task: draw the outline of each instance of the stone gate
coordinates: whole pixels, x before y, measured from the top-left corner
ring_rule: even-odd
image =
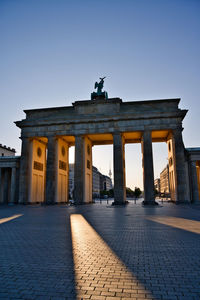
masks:
[[[68,201],[68,151],[70,146],[75,146],[75,203],[79,204],[92,202],[92,146],[109,144],[113,144],[114,172],[114,204],[124,204],[126,199],[125,190],[126,185],[125,172],[125,156],[124,147],[126,143],[141,143],[145,204],[155,204],[152,146],[152,142],[166,142],[168,147],[170,188],[173,202],[182,202],[199,201],[198,188],[198,177],[196,181],[195,193],[192,192],[189,173],[191,172],[188,166],[188,159],[182,138],[182,122],[187,112],[178,107],[180,99],[172,99],[124,102],[119,98],[101,99],[76,101],[71,106],[39,109],[25,110],[26,118],[15,123],[21,130],[22,149],[20,162],[19,185],[19,203],[30,203],[37,202],[56,203]]]

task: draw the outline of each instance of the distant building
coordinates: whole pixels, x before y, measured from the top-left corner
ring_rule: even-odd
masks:
[[[160,192],[160,178],[158,178],[154,180],[154,186],[155,190],[157,190],[159,194]]]
[[[93,198],[98,198],[100,195],[100,191],[103,190],[107,191],[111,189],[112,189],[112,181],[110,177],[102,174],[99,171],[96,167],[92,166],[92,190]],[[69,193],[71,197],[73,197],[74,183],[74,164],[69,164]]]
[[[110,191],[108,190],[112,189],[112,182],[110,177],[102,174],[100,176],[100,190],[106,191]]]
[[[170,192],[169,179],[169,166],[167,163],[167,165],[160,174],[160,192],[163,193],[168,193]]]
[[[97,197],[97,199],[100,195],[100,178],[101,174],[97,168],[93,166],[92,169],[93,174],[92,179],[92,183],[93,185],[92,190],[93,198]]]
[[[18,200],[17,196],[19,192],[19,173],[20,157],[16,156],[15,155],[16,152],[14,148],[10,148],[5,145],[0,144],[0,203],[14,203]]]
[[[69,164],[69,194],[71,198],[73,198],[74,182],[74,164],[70,163],[72,164]]]
[[[0,156],[15,156],[16,150],[13,148],[8,147],[5,145],[0,144]]]

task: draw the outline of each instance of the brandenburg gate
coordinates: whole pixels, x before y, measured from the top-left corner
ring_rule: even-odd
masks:
[[[107,94],[101,91],[102,85],[96,93],[92,93],[91,100],[76,101],[71,106],[39,109],[25,110],[26,118],[15,123],[21,130],[22,148],[21,152],[19,178],[19,203],[32,203],[36,202],[57,203],[68,201],[68,151],[70,146],[75,146],[75,181],[74,199],[76,204],[88,203],[92,202],[92,146],[97,145],[113,144],[114,170],[114,204],[124,204],[126,200],[125,157],[125,143],[141,143],[144,190],[144,204],[155,204],[154,189],[154,178],[152,148],[152,142],[167,142],[168,152],[170,189],[172,200],[178,202],[190,202],[189,180],[187,164],[182,136],[182,122],[187,112],[178,107],[180,99],[174,99],[124,102],[119,98],[107,98]]]

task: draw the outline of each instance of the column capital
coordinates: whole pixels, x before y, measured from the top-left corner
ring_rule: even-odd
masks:
[[[153,131],[149,129],[145,129],[141,132],[144,134],[147,133],[151,133]]]
[[[177,127],[176,129],[172,129],[172,134],[174,138],[180,136],[182,137],[182,133],[183,129],[182,127]]]
[[[194,160],[189,160],[191,165],[196,166],[196,160],[192,159]]]
[[[124,136],[122,132],[117,131],[113,133],[112,132],[113,140],[113,145],[115,143],[116,144],[120,143],[121,144],[122,143],[123,145],[125,141],[124,140]]]
[[[86,136],[81,134],[77,134],[79,135],[75,135],[75,145],[76,143],[81,141],[83,143]]]
[[[48,142],[47,140],[47,144],[49,141],[55,141],[59,138],[58,137],[54,135],[51,135],[47,136]]]
[[[118,135],[122,136],[123,134],[124,133],[119,131],[115,131],[111,134],[114,135]]]
[[[152,131],[147,129],[148,130],[144,130],[142,133],[141,141],[144,142],[142,141],[147,140],[152,143],[152,134],[151,136]]]

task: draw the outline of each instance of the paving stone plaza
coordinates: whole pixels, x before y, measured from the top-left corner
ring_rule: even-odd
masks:
[[[111,206],[111,201],[108,203],[74,206],[63,205],[47,206],[36,205],[26,206],[20,205],[10,206],[0,206],[0,299],[94,299],[116,300],[121,299],[200,299],[200,206],[165,203],[151,207],[143,207],[140,201],[136,204],[131,202],[126,206]]]
[[[22,144],[21,157],[5,156],[0,159],[0,231],[0,299],[42,299],[75,299],[113,300],[126,299],[178,300],[200,299],[200,180],[200,148],[185,148],[182,137],[182,122],[188,110],[178,108],[180,99],[170,99],[124,102],[119,98],[107,98],[106,92],[92,93],[91,100],[75,101],[72,106],[25,110],[26,118],[15,123],[20,128]],[[92,204],[92,146],[113,144],[114,206],[106,202]],[[129,143],[141,143],[142,156],[144,199],[126,205],[125,145]],[[171,203],[166,202],[158,204],[155,200],[154,173],[152,142],[163,142],[167,145],[169,168]],[[68,187],[69,161],[69,150],[70,146],[75,146],[74,187],[74,205],[69,206]],[[104,77],[98,84],[102,90]]]

